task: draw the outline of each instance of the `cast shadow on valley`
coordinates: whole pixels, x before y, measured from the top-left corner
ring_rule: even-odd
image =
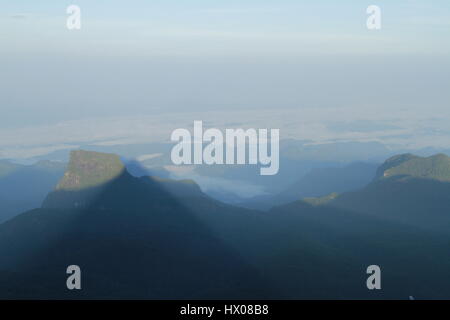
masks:
[[[266,279],[262,278],[257,270],[244,260],[239,253],[221,240],[208,226],[193,209],[192,202],[211,202],[207,206],[216,206],[215,202],[196,190],[197,186],[180,182],[166,181],[149,177],[135,178],[124,169],[116,178],[101,185],[73,191],[56,190],[49,194],[41,208],[23,214],[0,226],[1,255],[7,257],[0,266],[5,271],[1,280],[3,298],[26,298],[41,299],[45,298],[128,299],[234,299],[269,298],[274,295],[273,289]],[[70,265],[79,265],[82,271],[82,290],[69,291],[66,287],[66,268]],[[173,193],[185,194],[184,200]]]
[[[450,297],[450,283],[447,279],[450,268],[449,245],[450,159],[440,157],[420,158],[404,155],[387,160],[375,179],[362,189],[337,195],[299,200],[264,212],[235,207],[212,199],[205,195],[193,181],[179,181],[157,178],[131,176],[116,156],[78,151],[73,156],[67,171],[54,192],[49,194],[42,207],[22,214],[0,226],[0,265],[0,298],[63,299],[283,299],[406,299],[410,296],[420,299],[444,299]],[[82,290],[69,291],[66,287],[66,268],[70,265],[80,265],[82,272]],[[382,273],[382,290],[368,290],[366,268],[371,265],[379,265]]]

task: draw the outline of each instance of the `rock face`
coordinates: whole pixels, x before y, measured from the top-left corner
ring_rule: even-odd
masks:
[[[182,199],[189,198],[206,198],[196,183],[192,181],[176,181],[168,179],[160,179],[148,176],[139,178],[131,176],[118,155],[78,150],[72,152],[67,170],[54,191],[49,193],[42,205],[43,208],[63,208],[78,209],[91,208],[103,209],[138,209],[147,208],[156,204],[165,205],[174,201],[174,197]]]
[[[85,208],[95,206],[105,206],[104,202],[109,202],[111,207],[119,195],[124,197],[132,193],[131,189],[127,191],[129,184],[135,182],[133,178],[128,173],[118,155],[80,150],[71,151],[70,160],[67,169],[62,178],[53,192],[49,193],[43,203],[42,207],[47,208]],[[119,186],[120,190],[114,195],[107,191],[115,186]],[[102,199],[102,204],[98,203],[98,199]]]
[[[176,182],[146,177],[132,177],[112,155],[74,152],[71,161],[72,166],[60,184],[81,190],[55,190],[49,196],[44,207],[23,213],[0,225],[0,299],[230,299],[404,299],[412,294],[423,299],[450,299],[450,282],[446,280],[450,269],[449,245],[450,241],[450,182],[408,176],[404,173],[425,174],[429,160],[437,165],[433,170],[445,170],[447,158],[440,155],[428,158],[402,156],[388,160],[382,171],[399,175],[374,180],[364,189],[314,200],[293,202],[265,213],[225,205],[202,196],[201,191],[192,181]],[[383,290],[367,290],[365,269],[373,263],[382,266]],[[82,268],[82,290],[66,290],[67,266],[75,264]],[[418,161],[420,170],[398,170],[411,161]],[[93,174],[93,167],[105,173],[98,178]],[[95,187],[83,188],[88,182],[95,181]],[[104,157],[105,163],[98,163],[99,157]]]
[[[197,185],[191,181],[178,182],[147,177],[138,178],[130,175],[125,169],[117,156],[81,151],[72,152],[69,168],[57,188],[48,195],[42,207],[22,214],[6,223],[0,225],[0,257],[6,257],[0,260],[0,298],[69,299],[196,299],[233,298],[238,299],[265,298],[272,293],[271,285],[266,283],[254,266],[245,261],[236,247],[241,246],[240,235],[236,230],[242,225],[252,225],[244,220],[233,222],[232,217],[247,217],[253,221],[251,212],[216,203],[203,195]],[[82,268],[83,290],[71,291],[66,288],[66,268],[74,263]],[[221,234],[237,234],[236,244],[223,243]],[[226,227],[227,223],[231,226],[220,233],[215,229]]]
[[[86,151],[80,150],[71,152],[68,168],[64,175],[63,179],[59,183],[55,190],[75,191],[84,189],[97,187],[113,180],[120,176],[124,172],[125,168],[118,155]]]

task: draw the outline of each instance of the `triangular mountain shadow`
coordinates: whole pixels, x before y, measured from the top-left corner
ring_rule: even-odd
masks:
[[[406,157],[405,161],[386,167],[388,173],[358,192],[291,203],[264,213],[234,207],[209,199],[191,182],[179,182],[161,179],[131,177],[110,155],[96,163],[97,154],[79,154],[80,158],[68,171],[56,190],[47,197],[43,208],[24,213],[0,226],[0,298],[71,298],[226,299],[262,298],[319,299],[404,299],[411,295],[420,299],[442,299],[450,297],[450,283],[447,278],[450,267],[448,221],[450,182],[433,180],[434,172],[447,171],[447,161],[441,161],[441,157],[433,159],[433,170],[428,170],[428,164],[417,166],[417,160]],[[82,268],[82,291],[66,290],[66,267],[75,264]],[[382,290],[368,290],[366,268],[374,263],[382,268]]]
[[[98,185],[80,188],[85,181],[78,181],[72,186],[66,184],[68,175],[71,180],[73,176],[69,165],[68,171],[56,190],[49,195],[41,208],[22,214],[0,226],[0,256],[9,258],[0,261],[0,298],[95,298],[192,299],[229,299],[268,298],[278,295],[253,267],[246,263],[234,249],[224,244],[210,228],[198,219],[198,215],[163,188],[166,182],[160,182],[156,179],[132,177],[125,169],[120,169],[120,174]],[[66,268],[70,265],[79,265],[82,271],[82,290],[69,291],[66,287]],[[213,202],[199,192],[194,201],[208,201],[208,208]],[[216,211],[220,211],[220,207],[216,205]],[[214,213],[223,215],[223,211]]]
[[[159,167],[150,167],[150,168],[143,165],[142,163],[135,159],[124,159],[126,158],[122,159],[124,163],[128,172],[133,176],[136,177],[149,177],[147,176],[162,178],[170,178],[170,172],[166,170],[163,166]]]

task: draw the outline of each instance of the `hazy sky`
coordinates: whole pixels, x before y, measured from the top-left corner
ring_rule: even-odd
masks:
[[[279,126],[286,129],[281,137],[306,138],[319,141],[354,140],[376,140],[391,144],[403,144],[412,146],[450,145],[450,15],[449,0],[421,1],[394,0],[376,1],[286,1],[233,1],[152,1],[76,0],[70,1],[0,0],[0,157],[27,155],[29,150],[46,150],[77,142],[140,141],[150,139],[168,140],[171,131],[181,125],[188,126],[195,118],[222,126],[239,119],[241,124],[266,127]],[[366,7],[377,4],[381,9],[382,29],[375,31],[366,29]],[[80,6],[82,29],[69,31],[66,27],[66,9],[71,3]]]

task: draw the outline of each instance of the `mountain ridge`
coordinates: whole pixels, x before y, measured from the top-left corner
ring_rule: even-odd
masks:
[[[441,181],[450,181],[450,157],[441,153],[426,157],[422,157],[411,154],[403,154],[392,157],[386,160],[377,170],[376,179],[380,179],[390,177],[403,175],[412,177],[433,179]]]
[[[411,295],[424,298],[450,298],[450,287],[444,280],[450,266],[448,254],[449,235],[450,183],[436,180],[413,177],[405,180],[403,175],[377,179],[361,190],[345,193],[326,203],[326,199],[293,202],[266,212],[244,209],[221,203],[203,195],[192,181],[176,182],[150,177],[134,178],[125,170],[118,176],[102,184],[80,190],[54,190],[47,199],[51,205],[24,213],[0,225],[0,256],[8,258],[0,260],[0,297],[42,299],[81,298],[92,299],[127,298],[150,299],[312,299],[354,299],[405,298]],[[65,290],[65,268],[70,264],[79,264],[83,273],[83,290],[75,292]],[[367,290],[365,267],[375,263],[382,265],[384,289],[379,292]],[[72,202],[90,196],[86,205],[75,207]],[[52,198],[56,195],[76,195],[72,198]]]

